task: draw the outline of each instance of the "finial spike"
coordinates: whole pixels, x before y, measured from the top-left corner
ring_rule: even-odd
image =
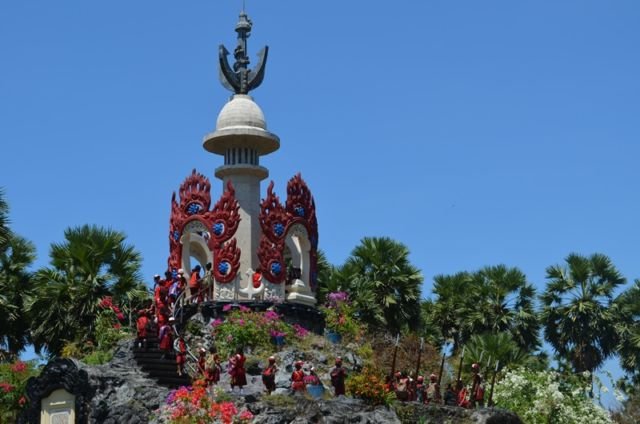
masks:
[[[235,28],[238,35],[236,48],[234,50],[233,55],[236,60],[232,68],[229,64],[227,59],[228,51],[223,45],[220,45],[219,52],[220,71],[221,81],[224,87],[233,91],[237,94],[246,94],[251,90],[258,87],[263,80],[268,51],[268,47],[263,48],[259,53],[259,62],[255,69],[251,70],[248,67],[250,61],[248,55],[247,40],[250,36],[252,25],[252,21],[244,11],[245,1],[243,0],[243,9],[239,16],[239,20]]]

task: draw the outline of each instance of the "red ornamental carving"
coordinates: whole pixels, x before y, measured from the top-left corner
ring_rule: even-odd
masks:
[[[314,200],[308,187],[299,173],[288,182],[286,207],[283,207],[278,198],[273,192],[273,182],[271,182],[267,190],[267,197],[261,202],[261,212],[259,218],[262,230],[262,234],[258,251],[258,256],[264,277],[272,283],[280,283],[284,281],[286,274],[284,263],[285,237],[292,225],[299,224],[305,226],[311,244],[310,259],[310,287],[315,291],[317,284],[317,261],[318,227]],[[279,273],[273,272],[279,269]]]
[[[176,272],[181,267],[182,247],[180,239],[187,224],[194,221],[198,221],[207,229],[208,245],[214,256],[214,263],[217,255],[224,254],[228,265],[228,270],[224,275],[223,279],[229,281],[235,278],[239,265],[240,251],[235,244],[235,239],[232,239],[236,232],[240,221],[238,202],[235,198],[235,190],[229,181],[227,188],[212,210],[209,210],[211,204],[210,185],[209,179],[203,175],[198,173],[194,169],[189,177],[181,184],[179,192],[179,203],[176,199],[176,192],[172,195],[169,239],[170,243],[170,255],[168,261],[169,271]],[[224,243],[231,239],[234,246]]]
[[[214,258],[213,271],[215,280],[220,283],[230,283],[236,276],[240,266],[240,261],[241,251],[236,245],[236,239],[234,238],[222,247],[214,251]]]
[[[227,189],[215,205],[213,210],[207,215],[212,224],[208,226],[211,236],[209,245],[212,250],[231,238],[237,230],[240,222],[239,207],[238,201],[235,197],[235,190],[229,180],[227,183]]]

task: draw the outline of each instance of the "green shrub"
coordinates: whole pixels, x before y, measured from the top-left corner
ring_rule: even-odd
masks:
[[[88,365],[102,365],[110,361],[113,357],[113,350],[104,351],[100,350],[96,350],[86,356],[81,360]]]

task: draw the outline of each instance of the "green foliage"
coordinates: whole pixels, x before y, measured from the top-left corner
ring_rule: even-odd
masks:
[[[338,271],[344,287],[348,292],[361,321],[374,328],[384,328],[393,333],[398,332],[405,328],[416,330],[420,324],[420,300],[423,277],[418,269],[409,262],[409,249],[404,245],[387,237],[365,237],[354,249],[344,265]]]
[[[262,401],[267,404],[273,408],[278,408],[287,409],[295,407],[297,401],[293,397],[289,395],[279,394],[272,394],[269,396],[263,397]]]
[[[134,248],[126,244],[124,234],[110,229],[87,225],[80,227],[65,230],[65,242],[52,245],[50,256],[52,267],[39,270],[34,276],[36,296],[32,297],[26,305],[33,319],[32,336],[37,353],[44,349],[51,355],[59,355],[65,342],[74,341],[80,342],[91,341],[97,342],[96,318],[102,310],[101,301],[106,298],[110,298],[116,307],[125,312],[131,302],[132,310],[137,302],[143,302],[146,295],[146,289],[140,277],[141,256]]]
[[[27,406],[28,400],[25,395],[25,390],[27,381],[30,377],[38,375],[39,371],[36,367],[35,362],[31,361],[27,362],[18,361],[11,363],[4,363],[0,364],[0,423],[8,423],[17,421],[17,417],[21,410]]]
[[[64,358],[80,358],[84,356],[89,350],[86,345],[84,346],[77,342],[66,342],[62,348],[60,354]]]
[[[473,334],[508,332],[517,345],[528,352],[538,348],[540,344],[538,335],[540,326],[534,308],[535,290],[531,284],[527,282],[526,277],[519,269],[498,265],[483,268],[475,273],[462,272],[452,275],[439,275],[434,278],[434,292],[436,299],[422,305],[425,322],[431,322],[439,331],[442,341],[449,340],[453,342],[455,352],[468,341]],[[432,334],[431,341],[438,335]]]
[[[507,371],[503,378],[496,384],[493,399],[498,407],[510,410],[518,414],[527,424],[572,424],[576,423],[607,424],[612,422],[605,410],[595,404],[588,394],[590,390],[590,375],[586,371],[585,375],[571,376],[564,376],[552,371],[533,371],[522,369]]]
[[[616,395],[621,403],[621,407],[612,414],[613,421],[619,424],[636,424],[640,422],[640,385],[634,385],[629,387],[625,387],[626,397]]]
[[[9,219],[8,215],[9,211],[9,207],[7,202],[5,198],[4,190],[0,187],[0,254],[4,251],[7,245],[11,232],[9,225]]]
[[[331,301],[327,305],[320,308],[323,312],[325,316],[325,329],[338,333],[348,340],[356,337],[361,332],[361,326],[355,317],[355,307],[346,299],[343,300]],[[329,293],[329,297],[333,296]]]
[[[29,342],[29,330],[30,320],[25,307],[27,300],[33,293],[32,276],[28,269],[35,259],[35,248],[33,244],[20,236],[10,233],[6,241],[4,248],[0,250],[0,348],[8,350],[13,357],[17,357]]]
[[[131,334],[122,327],[113,310],[109,309],[106,309],[99,312],[95,320],[96,336],[97,348],[101,350],[109,350],[113,348],[118,341],[131,336]]]
[[[104,350],[95,350],[82,358],[81,360],[88,365],[102,365],[110,361],[113,357],[113,350],[102,351]]]
[[[540,359],[526,352],[517,345],[509,333],[504,333],[494,334],[488,333],[481,335],[473,335],[466,347],[464,362],[465,366],[465,370],[470,370],[472,363],[480,363],[483,370],[489,369],[494,370],[496,365],[496,361],[499,361],[499,369],[507,367],[511,368],[526,367],[529,369],[540,368]]]
[[[542,319],[545,330],[545,338],[559,355],[570,361],[575,372],[594,371],[609,357],[613,354],[618,341],[616,327],[618,316],[613,297],[614,290],[626,281],[614,266],[609,258],[601,254],[594,254],[589,257],[571,253],[566,259],[567,266],[554,265],[547,268],[548,285],[541,298],[543,305]]]
[[[622,367],[636,384],[640,384],[640,280],[636,279],[633,285],[616,299],[615,304],[617,312],[616,332],[619,339],[616,349],[620,357]]]
[[[186,333],[196,337],[200,337],[203,335],[202,326],[199,322],[193,321],[188,321],[185,327],[185,331]]]

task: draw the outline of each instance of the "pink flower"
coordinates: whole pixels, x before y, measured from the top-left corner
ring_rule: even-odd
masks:
[[[233,337],[230,333],[227,337],[227,341],[230,342],[233,340]]]
[[[238,418],[241,420],[243,420],[248,421],[253,419],[254,417],[254,415],[248,410],[243,410],[245,411],[241,412]]]
[[[214,328],[219,326],[219,325],[223,324],[224,320],[220,319],[221,318],[216,318],[211,324]]]
[[[238,325],[243,326],[245,325],[245,320],[243,319],[238,319],[237,322]]]
[[[240,305],[239,308],[240,311],[243,312],[250,312],[251,310],[251,309],[242,305]]]
[[[231,304],[227,304],[223,306],[222,310],[223,312],[227,312],[231,310],[232,309],[232,305]]]
[[[297,337],[302,338],[306,337],[309,334],[309,330],[305,329],[305,328],[298,324],[294,324],[293,326]]]
[[[24,397],[26,396],[21,396],[18,402],[21,407],[25,405],[27,401],[28,400]]]
[[[125,318],[123,314],[121,313],[117,313],[117,319],[121,321],[123,321]]]
[[[271,336],[274,337],[283,337],[287,334],[286,333],[276,330],[271,330],[270,333]]]
[[[266,310],[268,311],[264,312],[264,318],[268,321],[275,321],[280,319],[280,317],[278,313],[274,311],[270,310]]]

